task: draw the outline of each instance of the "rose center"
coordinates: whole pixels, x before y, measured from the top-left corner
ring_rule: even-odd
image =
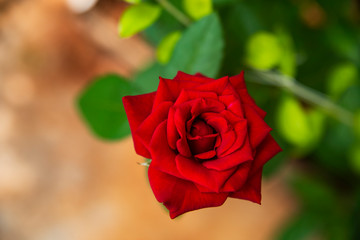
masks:
[[[196,155],[202,153],[208,152],[214,149],[214,147],[216,139],[215,130],[209,125],[204,121],[200,119],[195,119],[191,127],[188,138],[188,141],[190,149],[193,155]]]

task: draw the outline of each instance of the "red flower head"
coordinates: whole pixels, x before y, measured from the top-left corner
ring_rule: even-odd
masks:
[[[179,71],[173,80],[160,78],[160,82],[156,92],[141,95],[124,97],[123,101],[132,133],[135,149],[138,154],[152,160],[148,170],[148,174],[151,187],[157,200],[165,205],[170,210],[170,217],[174,218],[186,212],[202,208],[220,206],[229,197],[249,200],[260,204],[261,198],[261,181],[263,165],[281,150],[279,146],[269,133],[271,129],[263,120],[266,113],[256,105],[254,101],[248,94],[242,73],[233,77],[224,77],[217,80],[205,77],[199,74],[189,75]]]

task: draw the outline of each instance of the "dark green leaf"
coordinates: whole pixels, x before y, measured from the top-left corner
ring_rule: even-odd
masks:
[[[319,227],[319,224],[316,218],[312,213],[308,212],[304,212],[294,218],[285,228],[277,239],[280,240],[297,240],[310,239],[310,237],[315,235],[316,234]]]
[[[334,213],[337,201],[336,194],[333,190],[329,184],[309,176],[303,175],[297,175],[292,178],[292,184],[293,188],[302,201],[305,208],[310,209],[314,213],[318,213],[324,218]]]
[[[137,93],[137,89],[131,83],[116,75],[106,75],[96,79],[81,93],[78,99],[78,104],[79,110],[92,131],[98,136],[107,140],[116,140],[126,136],[130,133],[128,122],[122,102],[122,98],[123,96]]]
[[[162,74],[164,70],[164,66],[158,63],[154,63],[154,64],[145,69],[137,74],[135,78],[135,83],[139,86],[141,86],[141,90],[145,90],[144,91],[143,93],[147,93],[149,92],[156,91],[157,87],[159,83],[159,76],[162,76]]]
[[[166,76],[162,77],[173,78],[177,71],[183,71],[189,74],[194,74],[199,72],[210,77],[216,77],[217,74],[220,67],[223,54],[223,49],[224,45],[223,41],[221,25],[217,15],[214,13],[196,22],[186,30],[174,49],[173,55],[166,69]]]

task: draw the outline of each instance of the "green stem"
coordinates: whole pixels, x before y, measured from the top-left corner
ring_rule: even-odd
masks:
[[[251,70],[246,73],[249,73],[250,77],[249,79],[255,82],[265,84],[271,85],[283,88],[288,90],[297,96],[311,104],[318,106],[324,110],[327,114],[344,123],[348,125],[352,126],[354,122],[354,115],[349,111],[336,104],[325,95],[317,91],[307,87],[301,84],[292,78],[272,72],[266,71]]]
[[[192,22],[190,18],[189,18],[175,7],[169,2],[166,0],[157,0],[158,3],[167,11],[175,18],[184,25],[187,26],[189,26],[191,23]]]

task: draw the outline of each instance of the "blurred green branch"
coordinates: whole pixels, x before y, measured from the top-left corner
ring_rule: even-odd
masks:
[[[329,115],[345,124],[352,126],[354,123],[354,115],[349,111],[343,108],[335,103],[331,100],[324,94],[315,90],[305,86],[298,82],[293,78],[273,72],[267,71],[251,70],[247,72],[249,78],[246,78],[254,82],[276,86],[288,90],[300,98],[307,102],[316,106],[318,106],[322,109]]]
[[[181,23],[186,26],[189,26],[191,23],[192,22],[190,18],[188,18],[185,14],[180,11],[174,6],[169,2],[166,0],[156,0],[159,4],[175,18]]]

